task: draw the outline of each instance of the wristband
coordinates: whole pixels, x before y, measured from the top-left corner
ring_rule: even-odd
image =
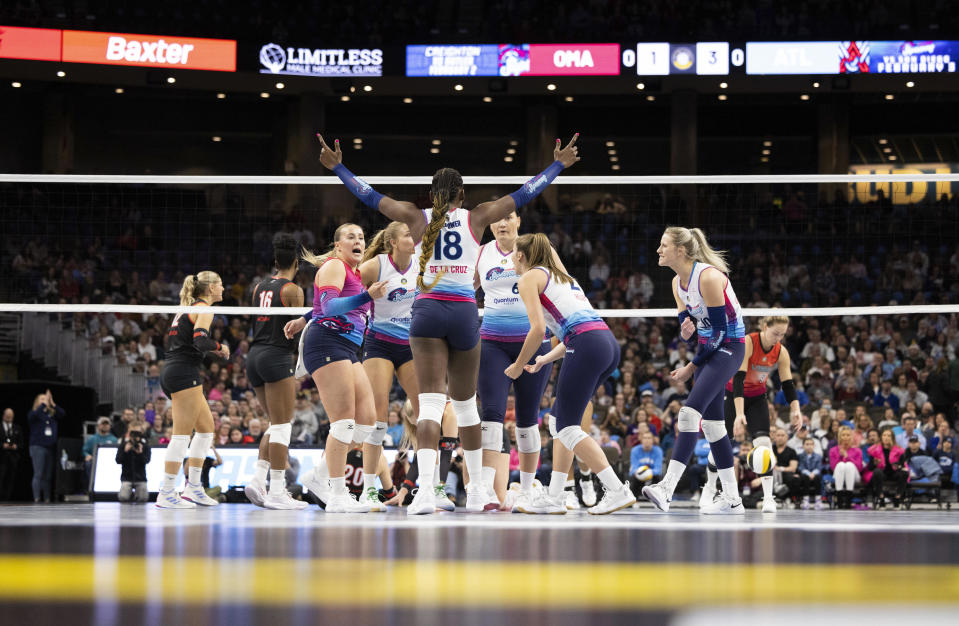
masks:
[[[367,206],[377,211],[380,200],[385,196],[377,192],[367,183],[354,175],[341,163],[332,170],[340,179],[351,193]]]
[[[528,181],[515,192],[509,194],[513,199],[517,209],[527,204],[542,192],[561,172],[564,168],[563,163],[557,160],[547,167],[543,172]]]

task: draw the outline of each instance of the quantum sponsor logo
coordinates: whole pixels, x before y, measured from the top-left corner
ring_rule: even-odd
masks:
[[[211,39],[65,30],[62,36],[62,60],[68,62],[202,70],[234,72],[236,68],[236,41]]]
[[[275,43],[269,43],[262,46],[259,53],[259,60],[263,68],[259,73],[314,76],[382,76],[383,52],[379,49],[321,49],[284,47]]]

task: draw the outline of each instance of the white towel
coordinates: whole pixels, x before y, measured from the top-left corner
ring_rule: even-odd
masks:
[[[298,347],[298,356],[295,371],[295,378],[298,379],[310,375],[306,368],[303,358],[304,350],[304,340],[308,330],[313,321],[312,318],[301,332]]]

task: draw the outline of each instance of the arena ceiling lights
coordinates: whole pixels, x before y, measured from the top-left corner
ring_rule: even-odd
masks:
[[[236,41],[228,40],[85,31],[0,27],[0,58],[70,62],[103,65],[113,65],[236,72]]]

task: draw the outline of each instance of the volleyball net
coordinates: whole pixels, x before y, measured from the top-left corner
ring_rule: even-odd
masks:
[[[895,370],[934,369],[940,358],[952,358],[959,345],[959,175],[905,170],[867,175],[597,177],[575,176],[575,170],[559,178],[532,204],[520,210],[522,232],[546,232],[569,268],[620,339],[636,370],[660,369],[675,347],[675,307],[670,289],[671,271],[657,266],[656,248],[667,224],[702,227],[713,246],[727,251],[733,284],[751,328],[774,308],[795,318],[789,351],[802,352],[812,330],[819,330],[830,351],[833,376],[851,358],[861,371],[876,352],[895,361]],[[102,402],[126,406],[152,394],[151,370],[162,358],[166,329],[178,308],[178,295],[184,276],[204,270],[215,270],[225,282],[224,301],[215,308],[214,337],[228,341],[239,355],[215,370],[239,371],[253,316],[277,311],[250,306],[253,287],[272,272],[272,235],[288,231],[310,250],[327,250],[336,226],[349,221],[363,226],[368,239],[389,220],[359,204],[334,177],[106,176],[0,175],[0,196],[4,217],[0,303],[0,357],[10,364],[24,355],[39,360],[76,383],[97,387]],[[429,208],[429,177],[366,177],[379,192]],[[528,177],[464,177],[467,208],[513,191]],[[297,280],[311,298],[313,267],[303,265]],[[825,364],[804,356],[796,359],[804,374]],[[143,336],[152,349],[136,346]]]

